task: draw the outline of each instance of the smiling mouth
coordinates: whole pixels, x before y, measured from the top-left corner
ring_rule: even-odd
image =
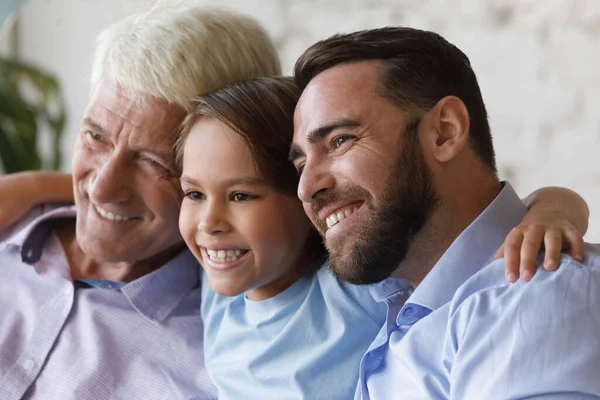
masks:
[[[352,204],[336,211],[325,218],[327,229],[329,229],[336,225],[341,221],[347,218],[356,212],[363,204],[356,205],[358,204]]]
[[[93,206],[97,212],[103,219],[114,222],[124,222],[129,221],[135,219],[135,217],[131,217],[127,216],[119,215],[109,212],[97,206]]]
[[[231,263],[236,261],[245,256],[249,251],[242,249],[230,249],[214,250],[203,248],[203,249],[210,260],[219,263]]]

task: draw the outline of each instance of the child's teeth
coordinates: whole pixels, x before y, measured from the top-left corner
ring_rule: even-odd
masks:
[[[207,253],[210,258],[215,261],[220,262],[232,262],[238,259],[242,254],[242,250],[237,249],[233,250],[217,250],[219,251],[207,249]]]

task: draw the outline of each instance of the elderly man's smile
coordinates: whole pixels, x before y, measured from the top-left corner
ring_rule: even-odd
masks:
[[[104,219],[115,222],[123,222],[130,221],[137,218],[134,216],[129,216],[116,214],[103,209],[97,206],[94,206],[95,209],[100,216]]]

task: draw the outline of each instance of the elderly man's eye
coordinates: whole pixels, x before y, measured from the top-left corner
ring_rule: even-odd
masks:
[[[99,133],[91,131],[86,131],[85,134],[86,138],[90,141],[94,141],[97,142],[102,140],[102,135],[99,134]]]
[[[161,163],[160,163],[155,160],[151,159],[147,159],[147,161],[151,166],[159,168],[157,167],[163,167]]]
[[[160,162],[155,160],[155,159],[147,157],[143,159],[146,164],[150,166],[156,172],[161,175],[170,175],[174,174],[172,170],[166,167]]]

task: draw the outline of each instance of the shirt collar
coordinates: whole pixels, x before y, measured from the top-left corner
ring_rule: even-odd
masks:
[[[167,317],[192,290],[200,285],[200,265],[187,248],[186,248],[160,268],[123,286],[120,290],[127,297],[134,308],[140,313],[153,322],[159,324]],[[198,295],[198,315],[200,315],[200,295]]]
[[[409,282],[407,280],[399,278],[394,278],[390,277],[380,282],[370,285],[369,288],[370,293],[374,300],[378,302],[382,302],[392,296],[397,295],[401,296],[406,297],[412,293],[412,289]]]
[[[511,229],[519,223],[527,212],[527,208],[520,199],[510,184],[505,182],[504,187],[500,193],[494,200],[458,237],[435,265],[407,301],[434,310],[450,301],[458,288],[469,278],[482,268],[494,253],[501,245]]]
[[[54,220],[62,218],[73,218],[77,215],[75,206],[64,206],[43,213],[30,222],[22,229],[8,238],[0,244],[1,249],[9,246],[13,246],[20,249],[22,260],[29,264],[33,264],[39,260],[42,254],[46,242],[52,231]]]
[[[164,265],[158,269],[121,287],[122,292],[137,311],[153,322],[160,323],[171,313],[188,293],[200,284],[199,265],[189,250],[185,249]],[[52,231],[54,220],[58,218],[76,218],[76,206],[64,206],[41,214],[19,231],[0,244],[1,247],[12,246],[19,248],[24,262],[32,264],[40,260],[45,243]]]

